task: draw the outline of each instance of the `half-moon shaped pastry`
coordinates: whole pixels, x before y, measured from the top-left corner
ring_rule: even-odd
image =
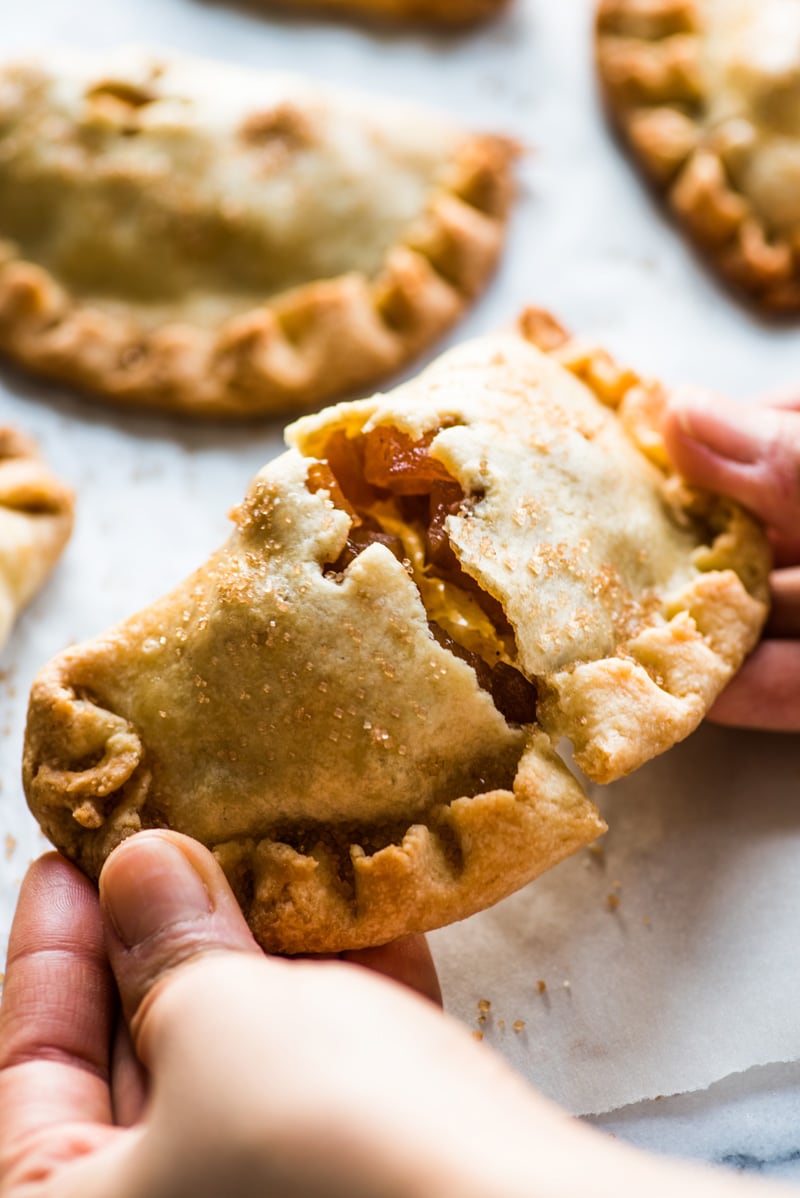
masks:
[[[42,585],[58,559],[71,534],[73,519],[73,497],[71,492],[53,476],[41,460],[33,444],[12,428],[0,426],[0,647],[5,644],[16,616]]]
[[[447,27],[456,27],[472,24],[496,14],[507,5],[508,0],[274,0],[277,6],[292,9],[299,7],[324,12],[362,16],[371,19],[401,21]]]
[[[168,826],[192,835],[215,850],[262,946],[289,952],[335,950],[378,942],[459,919],[503,897],[599,834],[605,825],[553,748],[560,736],[572,739],[578,764],[594,779],[606,782],[638,766],[691,731],[753,644],[764,620],[768,553],[757,525],[731,502],[688,490],[667,468],[657,429],[664,392],[616,365],[603,352],[571,342],[551,318],[529,311],[517,330],[461,345],[397,391],[307,417],[288,431],[294,448],[262,470],[236,513],[232,539],[177,591],[98,639],[64,651],[39,674],[31,692],[23,777],[29,802],[47,836],[94,877],[115,845],[138,828]]]
[[[746,292],[764,310],[800,312],[800,6],[793,0],[600,0],[597,45],[600,71],[610,108],[651,179],[668,194],[670,204],[695,242],[705,251],[728,281]]]
[[[95,57],[55,53],[0,68],[0,351],[42,374],[79,385],[118,403],[203,415],[244,417],[320,404],[396,370],[451,325],[487,282],[503,242],[516,147],[506,139],[464,132],[446,118],[410,104],[351,93],[280,72],[255,72],[198,60],[129,51]]]

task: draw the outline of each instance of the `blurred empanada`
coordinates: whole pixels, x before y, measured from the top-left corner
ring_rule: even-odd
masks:
[[[292,9],[297,8],[362,16],[371,19],[401,21],[448,27],[463,26],[487,19],[505,7],[509,0],[273,0],[277,6]]]
[[[317,405],[388,375],[443,332],[485,284],[502,246],[516,148],[506,139],[467,133],[446,118],[405,102],[376,99],[275,71],[255,72],[198,60],[130,51],[114,56],[48,55],[0,68],[0,350],[38,372],[94,390],[119,403],[205,415],[241,417]]]
[[[73,518],[73,498],[71,492],[54,477],[40,459],[34,446],[28,439],[9,427],[0,427],[0,648],[5,643],[16,616],[44,582],[58,559],[71,533]]]
[[[262,945],[286,951],[337,950],[382,941],[458,919],[501,898],[602,832],[603,823],[553,749],[559,737],[571,738],[577,761],[593,780],[608,781],[638,766],[692,731],[753,644],[763,623],[769,555],[757,524],[729,501],[690,491],[668,471],[657,427],[665,395],[597,350],[569,340],[552,318],[531,310],[515,331],[466,343],[394,393],[326,410],[288,430],[294,448],[262,470],[235,516],[236,529],[227,545],[171,595],[92,642],[66,650],[41,672],[32,688],[24,763],[25,787],[31,807],[49,837],[94,877],[114,845],[141,827],[170,826],[198,838],[215,850]]]
[[[598,20],[598,55],[600,71],[610,106],[639,159],[657,185],[668,193],[670,205],[691,235],[729,281],[746,292],[765,310],[800,312],[800,5],[794,0],[600,0]]]

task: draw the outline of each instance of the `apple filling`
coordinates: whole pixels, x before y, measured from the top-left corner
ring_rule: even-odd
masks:
[[[536,687],[516,668],[516,648],[513,631],[499,602],[486,592],[463,569],[451,545],[446,528],[448,517],[465,513],[478,497],[467,496],[441,463],[428,452],[436,432],[416,441],[391,426],[380,426],[365,434],[349,437],[340,429],[327,442],[324,461],[315,462],[309,469],[308,484],[311,491],[326,490],[334,504],[348,513],[352,522],[344,548],[336,561],[327,564],[325,574],[336,577],[368,546],[381,543],[405,565],[418,588],[427,613],[430,631],[436,642],[473,667],[480,686],[490,693],[497,708],[510,723],[528,724],[536,721]]]

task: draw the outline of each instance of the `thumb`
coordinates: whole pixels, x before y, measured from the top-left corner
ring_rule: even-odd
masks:
[[[100,895],[108,954],[134,1041],[147,1005],[160,988],[161,981],[186,962],[222,949],[263,955],[249,930],[224,874],[210,852],[194,840],[174,832],[150,831],[135,835],[118,847],[107,861],[100,878]]]
[[[760,517],[778,537],[796,539],[800,528],[800,412],[745,404],[728,400],[702,389],[684,388],[672,395],[663,430],[667,450],[679,472],[696,485],[731,497]]]

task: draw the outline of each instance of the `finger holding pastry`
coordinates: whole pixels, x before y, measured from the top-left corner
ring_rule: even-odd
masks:
[[[602,1198],[637,1192],[665,1198],[678,1190],[702,1198],[766,1198],[774,1188],[729,1174],[648,1157],[581,1125],[526,1085],[503,1060],[430,1002],[379,973],[340,961],[280,960],[260,953],[218,863],[202,846],[174,833],[149,831],[128,841],[109,858],[100,880],[100,902],[91,884],[61,857],[51,854],[31,866],[14,923],[0,1027],[0,1161],[3,1198],[152,1198],[289,1195],[305,1198],[412,1198],[421,1194],[465,1198],[569,1198],[588,1192]],[[129,1022],[130,1042],[144,1081],[131,1118],[121,1117],[117,1104],[119,1060],[108,1049],[116,999],[114,982]],[[398,970],[389,946],[381,963],[390,975]]]

